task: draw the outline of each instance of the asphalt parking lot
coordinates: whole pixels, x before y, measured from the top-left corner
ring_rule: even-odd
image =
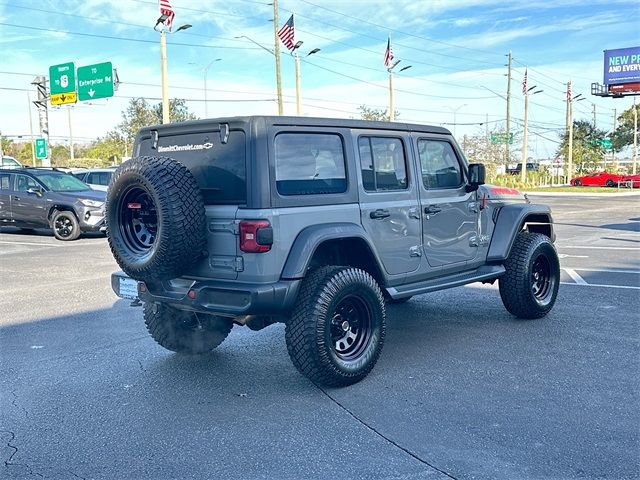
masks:
[[[287,355],[282,324],[257,332],[236,327],[218,350],[202,357],[183,357],[158,347],[145,331],[141,310],[111,293],[109,274],[117,268],[104,237],[94,236],[67,243],[57,241],[47,232],[21,232],[5,227],[0,233],[0,478],[103,479],[206,478],[271,479],[329,478],[334,479],[504,478],[509,479],[640,478],[640,195],[618,197],[532,196],[532,200],[553,206],[563,281],[555,308],[545,319],[518,322],[502,306],[496,286],[473,285],[415,297],[406,304],[388,307],[388,338],[380,361],[366,380],[346,389],[320,389],[298,374]]]

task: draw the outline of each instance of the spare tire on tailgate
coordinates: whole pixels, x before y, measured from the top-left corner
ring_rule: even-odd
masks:
[[[112,178],[107,195],[106,209],[107,235],[111,250],[118,264],[126,274],[135,279],[145,281],[165,280],[178,277],[188,270],[204,253],[206,246],[206,221],[204,203],[196,180],[184,165],[170,158],[142,156],[134,158],[122,164]]]

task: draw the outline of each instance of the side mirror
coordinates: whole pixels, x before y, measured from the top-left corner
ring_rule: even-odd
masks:
[[[477,190],[479,186],[485,183],[486,170],[484,164],[474,163],[469,165],[468,170],[469,182],[466,188],[466,192],[472,192]]]
[[[43,193],[41,189],[39,188],[35,188],[31,187],[33,188],[28,188],[27,191],[28,194],[34,194],[39,197],[41,197]]]

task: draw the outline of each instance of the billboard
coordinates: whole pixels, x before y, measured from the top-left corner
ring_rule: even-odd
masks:
[[[620,49],[608,50],[604,50],[604,85],[616,85],[640,82],[640,46]]]

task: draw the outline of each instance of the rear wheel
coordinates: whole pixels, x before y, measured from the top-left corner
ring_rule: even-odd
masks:
[[[149,332],[155,341],[166,349],[179,353],[190,354],[201,354],[211,351],[222,343],[231,331],[233,324],[231,320],[223,317],[193,312],[183,311],[161,303],[144,303],[144,315],[145,323]]]
[[[314,382],[329,386],[346,386],[362,380],[372,369],[380,356],[385,336],[385,311],[383,295],[375,280],[366,271],[348,267],[321,267],[308,275],[303,281],[293,313],[286,326],[285,337],[289,354],[293,363],[298,370]]]
[[[80,228],[78,220],[73,212],[65,211],[59,211],[54,214],[52,223],[54,235],[57,239],[64,241],[71,241],[77,239],[80,235]]]
[[[517,235],[510,253],[505,263],[506,272],[499,280],[499,290],[504,305],[509,312],[520,318],[531,319],[540,318],[546,315],[555,304],[560,281],[560,270],[558,257],[555,249],[549,238],[544,235],[537,233],[522,232]]]
[[[581,181],[579,179],[575,179],[577,180],[574,180],[574,186],[581,186]]]

